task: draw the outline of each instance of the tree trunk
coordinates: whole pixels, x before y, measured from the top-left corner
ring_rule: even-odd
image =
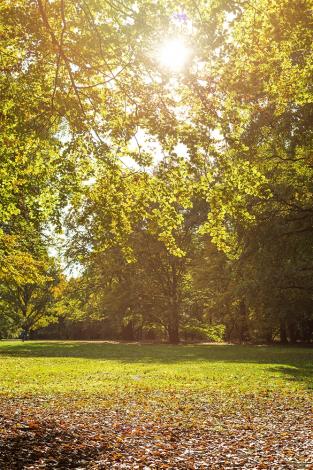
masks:
[[[272,330],[268,330],[265,335],[265,339],[267,344],[271,344],[273,341],[273,334]]]
[[[131,319],[122,329],[122,339],[128,341],[133,341],[134,339],[134,327],[133,322]]]
[[[296,323],[292,321],[289,321],[288,324],[288,336],[292,344],[295,344],[298,338],[298,334],[297,327]]]
[[[240,314],[239,323],[239,339],[240,343],[242,343],[247,340],[248,336],[248,335],[247,314],[245,301],[241,299],[239,307],[239,316]]]
[[[179,333],[178,322],[174,323],[171,323],[169,326],[168,330],[169,342],[172,344],[178,344],[179,342]]]
[[[169,319],[168,328],[169,342],[172,344],[179,344],[179,304],[178,283],[176,267],[175,261],[172,265],[172,280],[170,300],[169,311]]]
[[[21,337],[22,341],[24,342],[24,341],[29,339],[29,335],[30,331],[28,326],[24,326],[23,331]]]
[[[288,343],[287,334],[286,323],[285,319],[281,319],[280,322],[280,341],[283,345],[284,344]]]

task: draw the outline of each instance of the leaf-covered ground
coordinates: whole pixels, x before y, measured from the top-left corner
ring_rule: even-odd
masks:
[[[117,345],[78,343],[67,350],[68,343],[26,343],[0,343],[0,374],[2,390],[0,401],[0,469],[111,469],[228,469],[294,469],[298,468],[313,469],[313,406],[311,388],[313,349],[260,348],[229,346],[202,346],[170,348],[166,346]],[[92,371],[89,380],[93,382],[94,361],[100,361],[103,372],[113,371],[122,373],[121,362],[134,367],[124,369],[128,382],[123,379],[102,384],[98,375],[94,380],[101,385],[97,387],[84,384],[86,368],[82,367],[79,381],[79,367],[83,358]],[[168,374],[166,385],[144,377],[145,367]],[[68,365],[67,374],[54,375],[57,360]],[[263,378],[263,384],[247,369],[253,363]],[[188,364],[190,368],[189,385],[182,386]],[[39,387],[46,376],[47,384]],[[246,379],[251,390],[242,383]],[[289,367],[294,373],[285,373]],[[13,387],[7,388],[11,379]],[[74,391],[73,374],[76,382]]]

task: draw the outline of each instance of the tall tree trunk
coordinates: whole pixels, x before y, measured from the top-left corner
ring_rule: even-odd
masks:
[[[123,326],[122,331],[122,339],[128,341],[133,341],[134,339],[134,328],[133,321],[131,320],[126,324],[128,325]]]
[[[296,322],[292,321],[288,321],[288,336],[292,344],[295,344],[298,338],[298,335],[297,326]]]
[[[173,298],[169,307],[168,329],[169,342],[172,344],[176,344],[179,343],[179,306],[176,298]]]
[[[285,319],[280,319],[280,341],[283,345],[284,344],[288,343],[287,334],[286,323]]]
[[[240,300],[239,311],[239,316],[240,314],[239,323],[239,338],[240,344],[248,339],[248,331],[247,318],[247,314],[246,305],[244,300]]]
[[[172,278],[171,293],[169,309],[169,319],[168,328],[169,342],[172,344],[179,344],[179,304],[178,287],[176,267],[175,262],[172,265]]]
[[[169,325],[168,330],[169,342],[172,344],[178,344],[179,342],[179,331],[178,322],[171,322]]]
[[[265,335],[265,337],[266,343],[269,344],[273,342],[273,334],[272,329],[268,329]]]

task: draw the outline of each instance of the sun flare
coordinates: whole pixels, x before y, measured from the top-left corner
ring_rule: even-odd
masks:
[[[164,67],[174,72],[178,72],[182,70],[186,65],[189,58],[191,54],[191,50],[181,38],[174,38],[163,42],[160,47],[157,53],[159,63]]]

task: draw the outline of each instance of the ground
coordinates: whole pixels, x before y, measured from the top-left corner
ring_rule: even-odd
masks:
[[[0,341],[0,469],[120,469],[294,469],[298,468],[313,469],[313,348],[221,345],[189,345],[179,346],[90,342],[38,342]]]

